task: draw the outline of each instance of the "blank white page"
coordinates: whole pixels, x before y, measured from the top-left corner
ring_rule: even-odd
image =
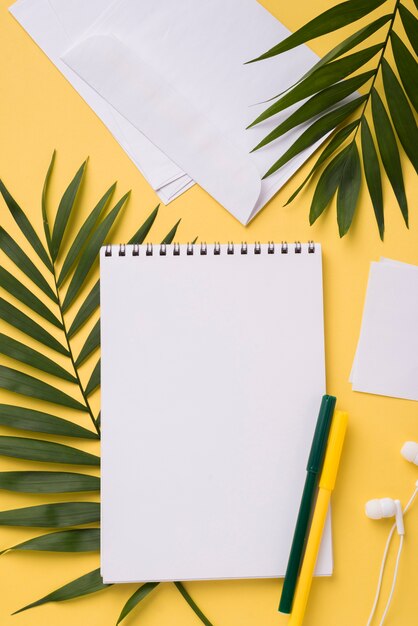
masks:
[[[370,271],[360,336],[352,376],[353,390],[369,393],[418,401],[418,334],[417,329],[418,307],[418,267],[383,258],[379,263],[372,263]]]
[[[299,254],[291,244],[286,255],[278,243],[271,255],[263,244],[258,255],[250,245],[246,255],[237,244],[232,255],[222,245],[218,256],[210,245],[205,256],[196,244],[191,255],[183,245],[176,256],[174,246],[155,247],[149,257],[144,246],[134,247],[110,247],[111,256],[101,250],[102,448],[102,518],[101,569],[105,582],[117,582],[262,577],[275,577],[284,575],[306,471],[306,464],[322,395],[325,391],[321,250],[318,244],[312,253],[305,244]],[[328,524],[316,573],[328,575],[332,573],[331,535]]]

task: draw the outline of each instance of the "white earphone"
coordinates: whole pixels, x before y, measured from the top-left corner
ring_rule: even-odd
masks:
[[[368,518],[377,520],[378,519],[395,517],[397,530],[399,535],[404,535],[405,533],[403,519],[403,512],[401,504],[399,500],[394,500],[390,498],[385,498],[381,499],[376,499],[366,502],[365,511]]]
[[[391,518],[395,516],[395,522],[390,531],[386,544],[381,565],[374,603],[366,626],[370,626],[376,610],[381,588],[385,565],[390,545],[395,529],[396,529],[400,537],[400,540],[392,582],[390,593],[379,626],[382,626],[387,615],[394,592],[404,540],[405,531],[403,517],[412,504],[418,492],[418,482],[417,480],[414,492],[403,510],[400,501],[389,498],[376,499],[368,501],[365,506],[366,515],[371,519]],[[408,461],[418,465],[418,443],[408,441],[403,446],[401,450],[401,455]]]
[[[418,443],[410,441],[407,441],[403,446],[401,450],[401,455],[408,461],[418,465]]]

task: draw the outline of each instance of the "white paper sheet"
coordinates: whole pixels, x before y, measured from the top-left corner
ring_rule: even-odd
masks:
[[[249,130],[244,129],[267,105],[251,106],[290,86],[298,76],[307,71],[319,58],[304,45],[285,54],[257,64],[243,64],[286,37],[290,32],[255,0],[152,0],[118,0],[63,57],[64,61],[128,120],[164,151],[178,166],[203,187],[245,225],[284,184],[316,148],[318,144],[299,155],[266,180],[261,181],[262,176],[278,157],[286,151],[304,129],[293,130],[268,146],[250,155],[250,151],[264,136],[293,111],[293,107]]]
[[[381,259],[380,263],[372,263],[370,273],[360,335],[350,380],[353,385],[353,390],[414,400],[418,400],[418,333],[416,321],[418,317],[418,267],[388,259]]]
[[[11,13],[95,112],[159,195],[163,202],[167,203],[191,186],[194,182],[146,137],[125,119],[98,94],[76,75],[60,58],[60,54],[73,43],[100,14],[114,2],[114,0],[18,0],[10,9]]]
[[[225,245],[217,257],[211,245],[203,256],[196,245],[194,255],[187,255],[185,245],[175,257],[171,245],[161,257],[158,245],[150,257],[141,246],[136,257],[128,245],[125,256],[119,256],[119,246],[113,246],[111,257],[101,253],[101,392],[102,396],[101,571],[106,582],[284,576],[306,472],[306,464],[321,399],[325,389],[321,253],[319,244],[312,255],[305,244],[298,255],[290,245],[288,254],[281,254],[279,245],[271,255],[264,244],[259,255],[250,246],[245,256],[236,245],[234,254],[228,254]],[[330,525],[328,520],[316,572],[321,575],[332,574],[332,551]]]

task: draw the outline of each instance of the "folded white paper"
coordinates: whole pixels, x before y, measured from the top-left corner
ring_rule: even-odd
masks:
[[[60,54],[68,48],[104,10],[113,4],[114,0],[19,0],[9,9],[12,14],[96,113],[158,194],[166,204],[192,185],[191,179],[148,139],[125,119],[98,94],[75,74],[69,67],[60,60]]]
[[[404,263],[382,258],[379,263],[372,263],[371,266],[360,336],[351,374],[352,390],[414,400],[418,400],[418,267]]]
[[[250,60],[289,35],[289,31],[254,0],[152,0],[119,0],[113,4],[62,58],[81,77],[137,129],[141,131],[186,173],[203,187],[243,223],[247,223],[283,185],[318,146],[313,146],[293,159],[276,173],[262,181],[262,177],[269,168],[290,146],[305,128],[297,128],[254,154],[248,153],[265,135],[292,112],[291,108],[249,130],[244,129],[267,105],[251,106],[290,86],[299,75],[307,71],[319,58],[305,46],[260,63],[244,65]]]

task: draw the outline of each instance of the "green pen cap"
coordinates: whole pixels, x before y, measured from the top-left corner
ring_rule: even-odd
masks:
[[[310,452],[306,468],[308,472],[320,473],[324,458],[327,440],[329,435],[330,425],[336,402],[336,397],[329,395],[324,395],[322,399],[321,405],[319,413],[320,417],[317,422]]]

